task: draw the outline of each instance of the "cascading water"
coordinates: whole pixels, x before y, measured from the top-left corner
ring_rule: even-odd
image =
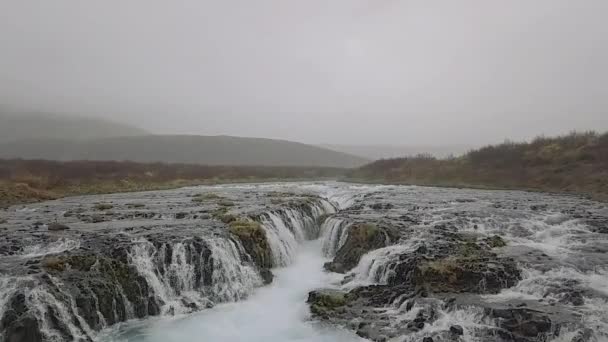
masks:
[[[312,204],[307,208],[308,212],[292,209],[288,209],[277,212],[269,212],[261,216],[261,221],[262,225],[265,229],[271,248],[273,254],[275,266],[287,266],[293,263],[299,245],[304,241],[318,238],[321,232],[317,219],[325,215],[335,213],[335,209],[328,201],[322,200],[317,203]]]
[[[344,244],[348,235],[348,230],[351,224],[351,223],[342,219],[333,217],[327,220],[324,224],[322,229],[323,233],[322,242],[323,240],[323,252],[325,256],[329,257],[333,257],[335,254]]]
[[[242,261],[241,256],[244,252],[234,241],[223,239],[211,239],[210,244],[212,253],[213,263],[212,284],[211,289],[212,297],[218,302],[238,301],[249,296],[254,289],[262,285],[262,279],[253,266]]]
[[[262,342],[353,342],[365,341],[353,333],[338,329],[316,325],[309,321],[309,311],[306,300],[309,290],[326,286],[337,280],[336,275],[323,272],[321,267],[326,260],[321,255],[320,241],[308,241],[301,244],[292,266],[275,270],[276,276],[275,281],[270,286],[259,289],[248,299],[241,302],[218,305],[214,308],[177,320],[156,321],[152,324],[140,325],[131,329],[115,332],[104,338],[103,341],[124,342],[181,342],[185,341]]]
[[[164,193],[150,192],[146,209],[129,210],[120,204],[137,202],[125,194],[113,196],[117,217],[111,222],[88,225],[75,220],[71,231],[50,233],[42,239],[32,233],[32,245],[0,246],[0,253],[12,253],[0,260],[0,270],[14,268],[20,271],[0,276],[0,320],[12,329],[6,332],[16,341],[62,341],[81,340],[144,342],[205,340],[234,342],[247,341],[361,341],[354,334],[312,323],[306,300],[309,292],[321,288],[350,292],[361,301],[335,311],[336,315],[352,309],[353,315],[338,324],[366,336],[396,333],[387,341],[418,342],[432,335],[435,341],[488,341],[501,321],[487,314],[495,307],[535,311],[541,304],[555,311],[566,309],[593,330],[592,339],[575,341],[606,342],[608,297],[606,259],[599,251],[605,251],[608,241],[568,209],[580,202],[518,193],[348,185],[333,183],[290,184],[242,185],[194,188],[169,193],[170,204],[164,203]],[[457,258],[468,241],[476,241],[474,246],[486,246],[485,239],[497,234],[505,241],[506,247],[492,247],[491,251],[505,257],[516,257],[521,277],[493,292],[437,295],[407,288],[408,263],[425,266],[429,260]],[[342,254],[353,223],[374,224],[381,229],[394,228],[400,235],[390,246],[369,251],[345,277],[322,271],[327,258]],[[268,273],[253,256],[252,246],[231,230],[230,222],[260,223],[269,247],[275,277],[272,284],[266,287]],[[546,340],[570,342],[581,336],[580,325],[561,324],[561,335]],[[529,202],[555,203],[556,211],[531,210]],[[31,215],[44,215],[43,210],[15,211],[26,223]],[[459,338],[450,332],[456,324],[463,331]],[[364,300],[381,300],[389,298],[375,307]],[[202,191],[218,193],[194,198]],[[489,256],[490,263],[496,263],[496,257]],[[246,204],[237,204],[242,196]],[[30,331],[41,336],[26,335]]]

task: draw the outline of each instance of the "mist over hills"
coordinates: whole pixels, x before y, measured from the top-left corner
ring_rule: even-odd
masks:
[[[122,124],[104,120],[54,115],[28,114],[19,115],[2,113],[0,117],[0,158],[46,159],[63,161],[74,160],[126,160],[138,162],[158,162],[237,166],[295,166],[351,168],[360,166],[370,161],[365,158],[301,143],[280,140],[223,136],[173,135],[152,135],[143,130]]]
[[[0,143],[12,142],[13,141],[35,139],[54,139],[77,140],[92,139],[125,136],[135,136],[149,134],[145,130],[124,124],[102,119],[60,115],[49,113],[35,112],[9,109],[0,107]]]

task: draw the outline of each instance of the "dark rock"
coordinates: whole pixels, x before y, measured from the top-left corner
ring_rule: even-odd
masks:
[[[558,331],[558,326],[554,326],[549,317],[544,313],[539,311],[523,308],[517,308],[515,309],[493,309],[488,312],[490,316],[497,319],[499,327],[507,331],[517,338],[529,338],[531,339],[543,336],[546,338],[554,336],[554,332]]]
[[[589,342],[593,340],[593,330],[589,328],[584,328],[576,333],[576,335],[572,338],[571,342]]]
[[[264,269],[260,269],[260,274],[262,278],[265,285],[271,284],[273,282],[274,276],[271,270],[266,268],[262,268]]]
[[[379,228],[378,226],[370,224],[356,224],[351,227],[344,245],[339,249],[333,261],[328,263],[324,266],[327,270],[338,273],[345,273],[355,267],[359,262],[361,257],[369,251],[384,247],[388,245],[397,239],[397,234],[392,229],[384,228]]]
[[[62,224],[56,223],[52,223],[48,225],[48,230],[51,231],[59,231],[67,230],[71,229],[67,226]]]
[[[450,327],[450,332],[455,335],[462,336],[464,334],[464,330],[463,330],[462,326],[456,325],[454,325]]]

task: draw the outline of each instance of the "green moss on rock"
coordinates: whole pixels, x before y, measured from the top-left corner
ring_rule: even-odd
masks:
[[[507,244],[502,237],[498,236],[499,235],[494,235],[494,236],[484,239],[484,242],[491,248],[496,248],[505,247]]]
[[[113,209],[114,206],[112,204],[106,203],[100,203],[95,205],[95,209],[99,211],[103,211]]]
[[[48,271],[54,271],[61,272],[65,271],[67,267],[65,258],[51,256],[53,257],[48,257],[44,258],[41,262],[42,267],[46,269]]]
[[[271,268],[273,265],[272,253],[266,236],[266,233],[260,223],[254,221],[242,219],[230,221],[229,228],[230,233],[239,239],[245,249],[253,259],[253,260],[260,268]]]
[[[314,291],[310,292],[307,302],[309,303],[312,313],[317,316],[328,316],[334,311],[340,308],[345,306],[348,302],[346,293],[340,291],[330,290],[321,290],[319,291]]]
[[[380,228],[375,225],[366,223],[354,225],[350,228],[347,239],[342,247],[338,251],[333,261],[329,263],[325,264],[325,268],[330,271],[340,273],[344,273],[350,270],[356,266],[363,255],[372,250],[385,247],[397,238],[397,234],[388,228]]]

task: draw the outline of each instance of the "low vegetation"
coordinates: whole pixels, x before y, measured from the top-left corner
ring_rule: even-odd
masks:
[[[184,164],[146,163],[107,161],[81,161],[65,162],[41,160],[0,160],[0,207],[21,203],[35,202],[73,195],[155,190],[197,185],[238,182],[292,181],[303,180],[334,179],[344,174],[344,169],[332,168],[305,167],[211,166]],[[208,194],[193,198],[194,201],[212,200],[213,194]]]
[[[530,142],[519,143],[507,142],[474,150],[458,158],[437,159],[428,155],[376,161],[350,173],[349,178],[357,181],[402,184],[503,189],[517,189],[584,194],[600,200],[608,200],[608,133],[600,134],[594,132],[576,133],[551,138],[539,137]]]

